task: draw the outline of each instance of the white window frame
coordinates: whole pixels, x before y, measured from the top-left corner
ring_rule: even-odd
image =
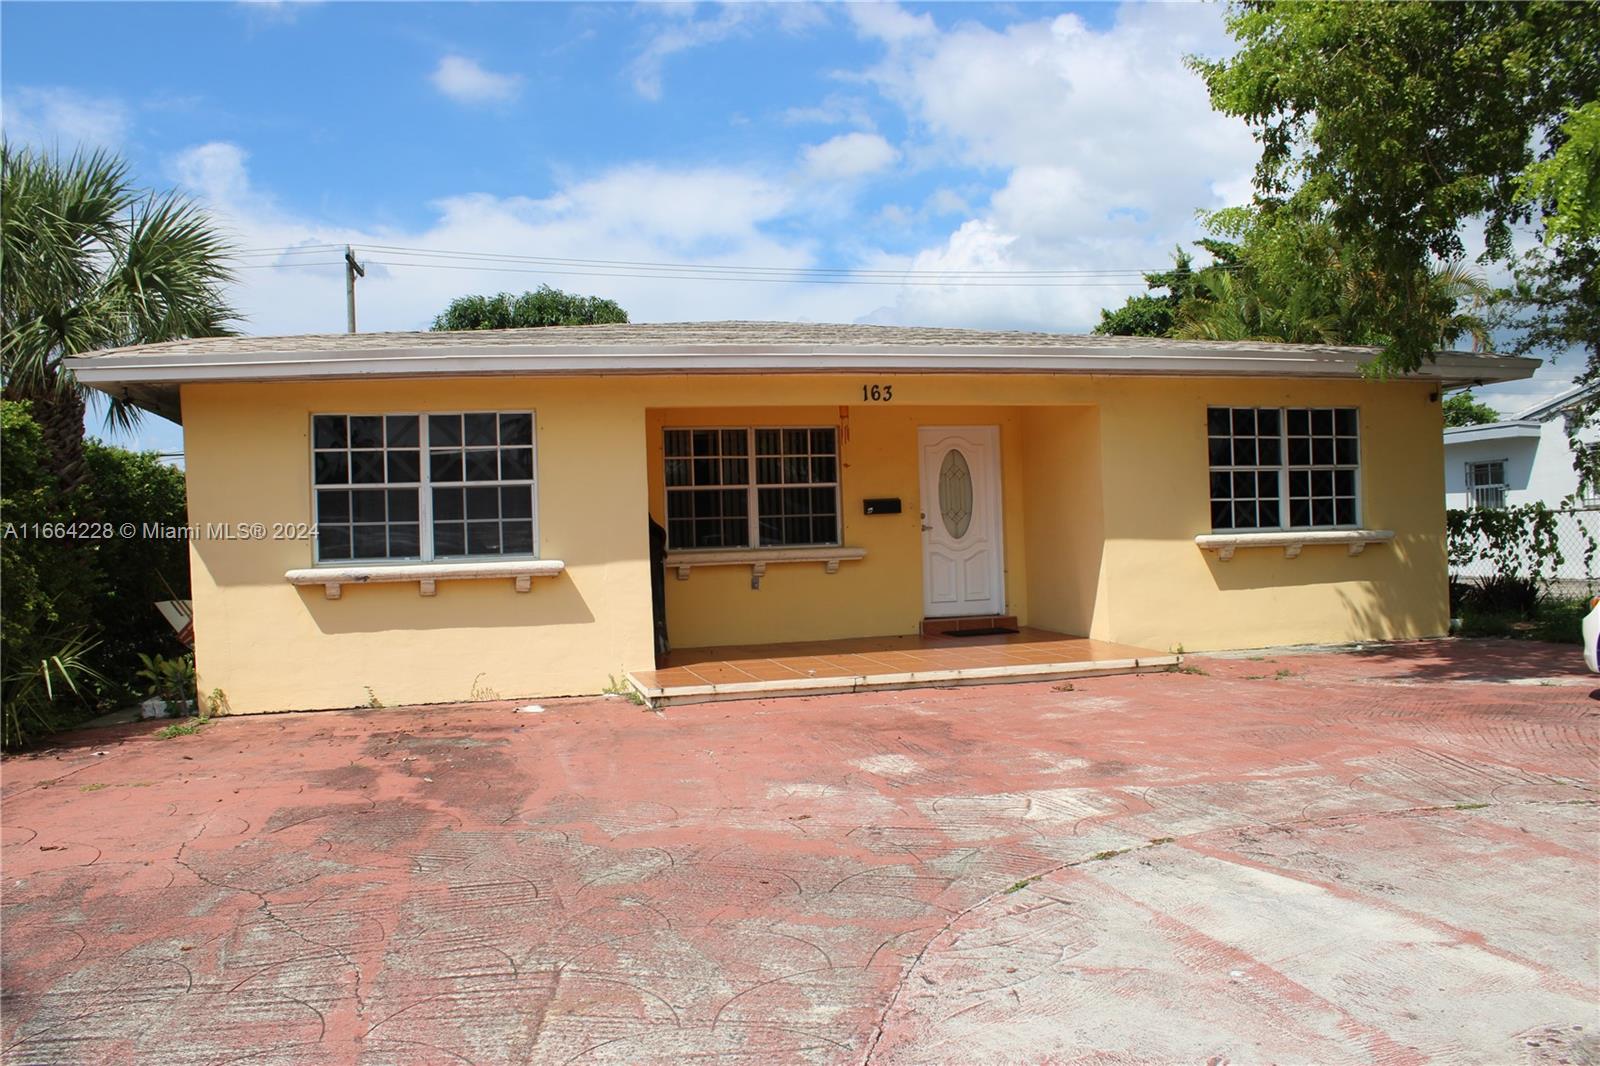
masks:
[[[668,552],[709,552],[720,551],[741,552],[778,551],[814,547],[840,547],[843,542],[842,474],[842,431],[838,425],[667,425],[662,427],[661,443],[663,460],[662,475],[663,488],[664,526],[668,531]],[[743,487],[747,494],[747,545],[717,548],[672,547],[670,537],[670,497],[673,492],[730,491],[742,487],[738,485],[706,486],[674,486],[667,484],[666,464],[676,458],[666,454],[666,434],[673,431],[745,432],[747,437],[748,480]],[[772,484],[759,482],[755,433],[762,431],[804,430],[808,432],[820,429],[831,430],[834,434],[835,479],[831,482],[812,482],[789,484]],[[796,544],[785,543],[761,545],[760,538],[759,492],[763,489],[805,488],[813,490],[832,486],[834,493],[835,530],[833,539]],[[817,455],[808,451],[808,457]]]
[[[1593,509],[1600,508],[1600,481],[1586,486],[1581,478],[1575,493],[1578,506],[1585,509]],[[1600,448],[1600,441],[1575,442],[1576,457],[1582,461],[1584,469],[1587,469],[1590,459],[1590,454]]]
[[[535,410],[462,410],[430,412],[439,417],[460,417],[466,414],[492,414],[496,416],[525,413],[530,418],[531,479],[439,483],[440,488],[475,487],[500,489],[528,484],[530,495],[532,537],[531,552],[436,556],[434,550],[433,491],[429,418],[430,411],[315,411],[308,416],[308,451],[310,490],[310,511],[314,531],[319,524],[318,489],[414,489],[418,492],[419,556],[399,558],[366,558],[322,559],[320,533],[313,536],[313,567],[347,568],[354,567],[412,566],[422,563],[450,566],[508,560],[540,560],[539,488],[541,483],[539,472],[537,415]],[[414,417],[418,417],[419,480],[414,483],[371,483],[363,485],[319,485],[316,479],[316,454],[315,419],[319,417]]]
[[[1503,458],[1466,461],[1466,486],[1470,509],[1475,510],[1504,510],[1508,503],[1509,484],[1506,475],[1508,460]],[[1476,477],[1478,467],[1489,467],[1499,463],[1501,476],[1498,482],[1493,481],[1479,482]],[[1498,502],[1486,504],[1482,499],[1486,490],[1498,492]]]
[[[1364,516],[1363,467],[1363,424],[1359,405],[1314,406],[1296,405],[1279,407],[1223,404],[1208,404],[1206,408],[1205,435],[1207,439],[1208,513],[1210,504],[1209,474],[1220,472],[1276,472],[1278,482],[1279,524],[1274,526],[1228,527],[1210,527],[1215,534],[1230,533],[1332,531],[1361,529]],[[1279,416],[1279,463],[1248,466],[1213,466],[1209,460],[1209,412],[1213,409],[1224,409],[1230,412],[1230,437],[1232,412],[1239,410],[1276,410]],[[1308,412],[1350,410],[1356,415],[1356,464],[1291,464],[1289,457],[1288,413],[1292,410],[1303,410]],[[1343,470],[1353,471],[1354,515],[1352,521],[1344,523],[1295,525],[1290,524],[1290,506],[1289,477],[1291,470],[1315,473],[1321,471],[1333,473]]]

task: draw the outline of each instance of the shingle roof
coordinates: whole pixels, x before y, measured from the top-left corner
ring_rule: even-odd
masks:
[[[1564,413],[1569,409],[1600,393],[1600,381],[1572,388],[1550,399],[1517,414],[1514,420],[1527,421],[1545,421]]]
[[[1121,337],[1057,333],[847,324],[724,321],[708,322],[617,324],[451,332],[385,332],[200,338],[107,350],[86,355],[87,360],[124,355],[214,355],[284,353],[374,353],[398,350],[446,352],[491,349],[681,350],[688,348],[831,349],[913,348],[981,350],[1037,349],[1065,353],[1116,350],[1156,353],[1245,352],[1324,353],[1371,358],[1379,349],[1369,347],[1285,344],[1253,341],[1192,341],[1147,337]]]
[[[891,326],[750,322],[711,322],[580,326],[491,331],[328,334],[275,337],[245,336],[195,339],[109,350],[68,359],[67,365],[83,382],[170,417],[178,416],[178,385],[194,382],[507,375],[836,373],[1063,374],[1172,375],[1348,378],[1360,376],[1378,349],[1244,341],[1230,342]],[[1473,353],[1443,352],[1419,374],[1447,385],[1529,377],[1539,361]]]

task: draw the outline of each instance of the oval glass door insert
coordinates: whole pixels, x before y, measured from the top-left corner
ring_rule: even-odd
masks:
[[[952,448],[946,454],[941,465],[939,477],[939,500],[941,516],[945,528],[952,539],[960,540],[968,530],[972,516],[973,504],[973,488],[970,468],[964,456],[959,450]]]

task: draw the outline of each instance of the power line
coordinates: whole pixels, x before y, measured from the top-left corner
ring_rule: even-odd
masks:
[[[783,267],[728,264],[691,264],[652,261],[602,260],[515,255],[500,253],[463,252],[366,244],[369,249],[382,253],[441,258],[498,261],[559,265],[720,272],[789,274],[843,274],[855,276],[959,275],[990,276],[1099,276],[1115,274],[1141,274],[1146,272],[1129,268],[1106,268],[1074,270],[939,270],[814,267]]]
[[[770,275],[785,279],[796,277],[888,278],[897,281],[920,278],[948,279],[959,278],[994,279],[998,278],[1057,279],[1131,277],[1164,272],[1170,268],[1019,269],[946,269],[821,267],[691,263],[536,256],[486,252],[369,244],[361,247],[408,261],[438,262],[445,261],[478,264],[510,263],[557,267],[576,267],[602,271],[632,270],[646,272],[640,276],[712,274],[726,281],[732,276]],[[234,253],[236,257],[318,255],[339,251],[344,245],[296,245],[279,249],[255,249]],[[320,260],[315,262],[295,261],[279,264],[244,264],[248,266],[318,266],[327,264]],[[1213,264],[1226,269],[1234,269],[1232,264]]]
[[[557,276],[598,277],[733,282],[757,282],[790,284],[909,286],[956,286],[969,288],[1002,287],[1074,288],[1079,287],[1127,287],[1129,281],[1030,281],[1026,280],[1008,281],[940,280],[861,278],[842,276],[819,277],[807,276],[680,274],[627,272],[614,270],[584,271],[555,268],[538,269],[523,267],[399,261],[368,258],[367,263],[389,267],[475,271],[481,273],[509,273]]]

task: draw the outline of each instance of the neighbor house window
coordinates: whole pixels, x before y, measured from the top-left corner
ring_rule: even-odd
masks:
[[[664,431],[668,547],[672,550],[826,545],[839,544],[838,441],[835,427],[673,428]]]
[[[422,560],[536,554],[533,414],[529,412],[473,412],[467,413],[312,416],[313,472],[318,562],[361,560]]]
[[[1467,462],[1467,486],[1472,509],[1479,510],[1503,509],[1506,505],[1507,486],[1504,460]]]
[[[1207,415],[1212,527],[1219,531],[1336,528],[1358,525],[1359,443],[1358,413],[1355,408],[1251,408],[1211,407]]]
[[[1579,483],[1577,494],[1579,506],[1586,508],[1600,507],[1600,476],[1596,476],[1600,469],[1600,442],[1580,442],[1575,445],[1576,451],[1576,465],[1579,475]]]

